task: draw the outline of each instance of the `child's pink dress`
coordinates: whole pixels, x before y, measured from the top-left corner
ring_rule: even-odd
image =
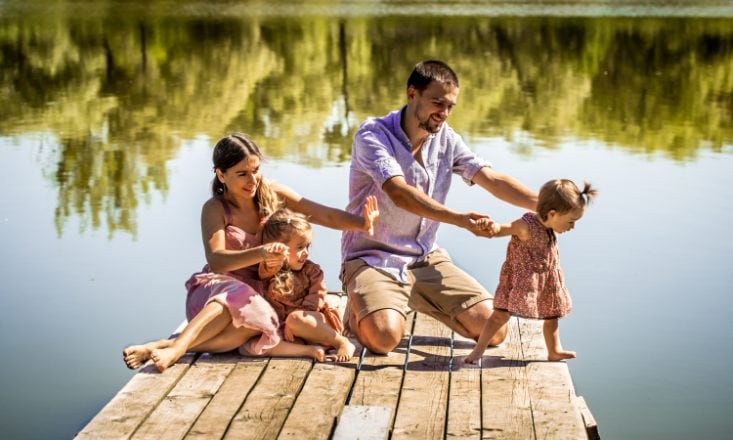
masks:
[[[279,343],[280,339],[278,332],[279,322],[276,312],[261,294],[263,284],[258,280],[257,265],[225,273],[212,273],[207,264],[201,272],[193,274],[186,283],[188,294],[186,304],[186,316],[190,322],[210,301],[215,301],[227,307],[231,315],[233,327],[243,327],[260,331],[262,336],[251,339],[245,347],[251,354],[262,354]],[[225,229],[226,241],[226,248],[232,250],[244,250],[260,245],[257,237],[231,224],[231,211],[228,205],[223,199],[219,199],[224,206],[227,224]]]
[[[507,311],[516,316],[540,319],[552,319],[567,315],[572,310],[572,303],[565,285],[563,273],[559,263],[559,255],[554,231],[545,228],[536,217],[534,213],[526,213],[521,218],[529,225],[529,239],[523,242],[513,235],[508,245],[506,259],[502,266],[499,283],[496,290],[493,305],[495,309]]]

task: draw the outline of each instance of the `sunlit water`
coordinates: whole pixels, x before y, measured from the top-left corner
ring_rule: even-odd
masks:
[[[359,12],[360,2],[340,2],[341,13],[243,13],[231,2],[219,15],[169,7],[128,9],[119,21],[113,9],[80,7],[81,2],[33,4],[51,14],[0,18],[0,245],[2,292],[0,296],[0,386],[0,422],[4,438],[69,438],[85,425],[133,374],[120,361],[124,345],[166,335],[184,318],[184,280],[204,264],[199,225],[200,206],[209,194],[211,146],[220,135],[233,130],[250,132],[269,156],[263,167],[266,177],[288,184],[307,197],[338,208],[346,205],[349,141],[360,121],[400,106],[405,76],[414,62],[429,55],[444,58],[458,70],[463,89],[451,122],[476,152],[533,188],[556,176],[593,182],[602,193],[574,231],[559,237],[561,259],[576,309],[560,324],[564,345],[580,354],[568,364],[579,395],[585,396],[605,439],[725,438],[731,430],[733,338],[730,257],[733,253],[733,215],[726,191],[733,185],[733,20],[689,18],[700,14],[677,7],[674,19],[565,18],[539,13],[524,18],[464,17],[437,18],[429,12],[406,25],[404,8],[390,1],[381,6],[399,12]],[[489,289],[494,289],[507,241],[478,239],[457,228],[443,225],[438,238],[456,261]],[[455,209],[486,212],[505,222],[523,213],[456,179],[447,204]],[[339,232],[316,227],[312,258],[325,266],[328,288],[338,290]]]

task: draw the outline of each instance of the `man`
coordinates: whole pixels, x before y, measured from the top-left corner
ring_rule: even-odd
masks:
[[[537,195],[511,177],[493,171],[489,163],[475,156],[445,121],[456,104],[459,90],[458,78],[451,68],[441,61],[429,60],[416,64],[407,82],[407,106],[382,118],[370,118],[359,128],[352,146],[348,211],[358,214],[366,197],[372,195],[378,198],[380,217],[373,236],[346,230],[342,236],[342,263],[341,279],[348,296],[346,325],[371,352],[387,353],[396,347],[403,336],[406,312],[410,309],[432,316],[463,336],[476,339],[492,312],[487,291],[471,277],[454,265],[447,253],[436,245],[436,233],[440,223],[454,224],[481,236],[490,236],[490,232],[479,225],[478,220],[489,216],[471,212],[455,212],[444,205],[453,173],[460,175],[470,185],[477,184],[499,199],[530,210],[536,210]],[[505,327],[490,343],[496,345],[507,336]]]

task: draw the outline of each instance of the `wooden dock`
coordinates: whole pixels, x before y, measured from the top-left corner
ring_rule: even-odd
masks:
[[[386,356],[374,355],[357,347],[357,355],[350,363],[315,363],[307,359],[241,357],[235,354],[200,355],[188,354],[161,375],[150,365],[143,367],[103,409],[77,434],[80,439],[122,438],[147,439],[265,439],[286,438],[309,439],[460,439],[464,438],[505,439],[578,439],[599,438],[596,424],[582,397],[576,396],[567,365],[561,362],[547,362],[541,322],[512,318],[507,342],[486,351],[480,367],[463,365],[461,358],[470,352],[474,342],[460,337],[430,317],[419,314],[407,317],[410,330],[398,348]]]

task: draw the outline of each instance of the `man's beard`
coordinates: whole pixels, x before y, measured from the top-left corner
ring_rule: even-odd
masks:
[[[431,116],[428,116],[424,121],[420,120],[417,116],[418,122],[418,127],[428,132],[428,133],[435,134],[439,132],[442,125],[442,122],[432,127],[430,125],[431,120]]]

